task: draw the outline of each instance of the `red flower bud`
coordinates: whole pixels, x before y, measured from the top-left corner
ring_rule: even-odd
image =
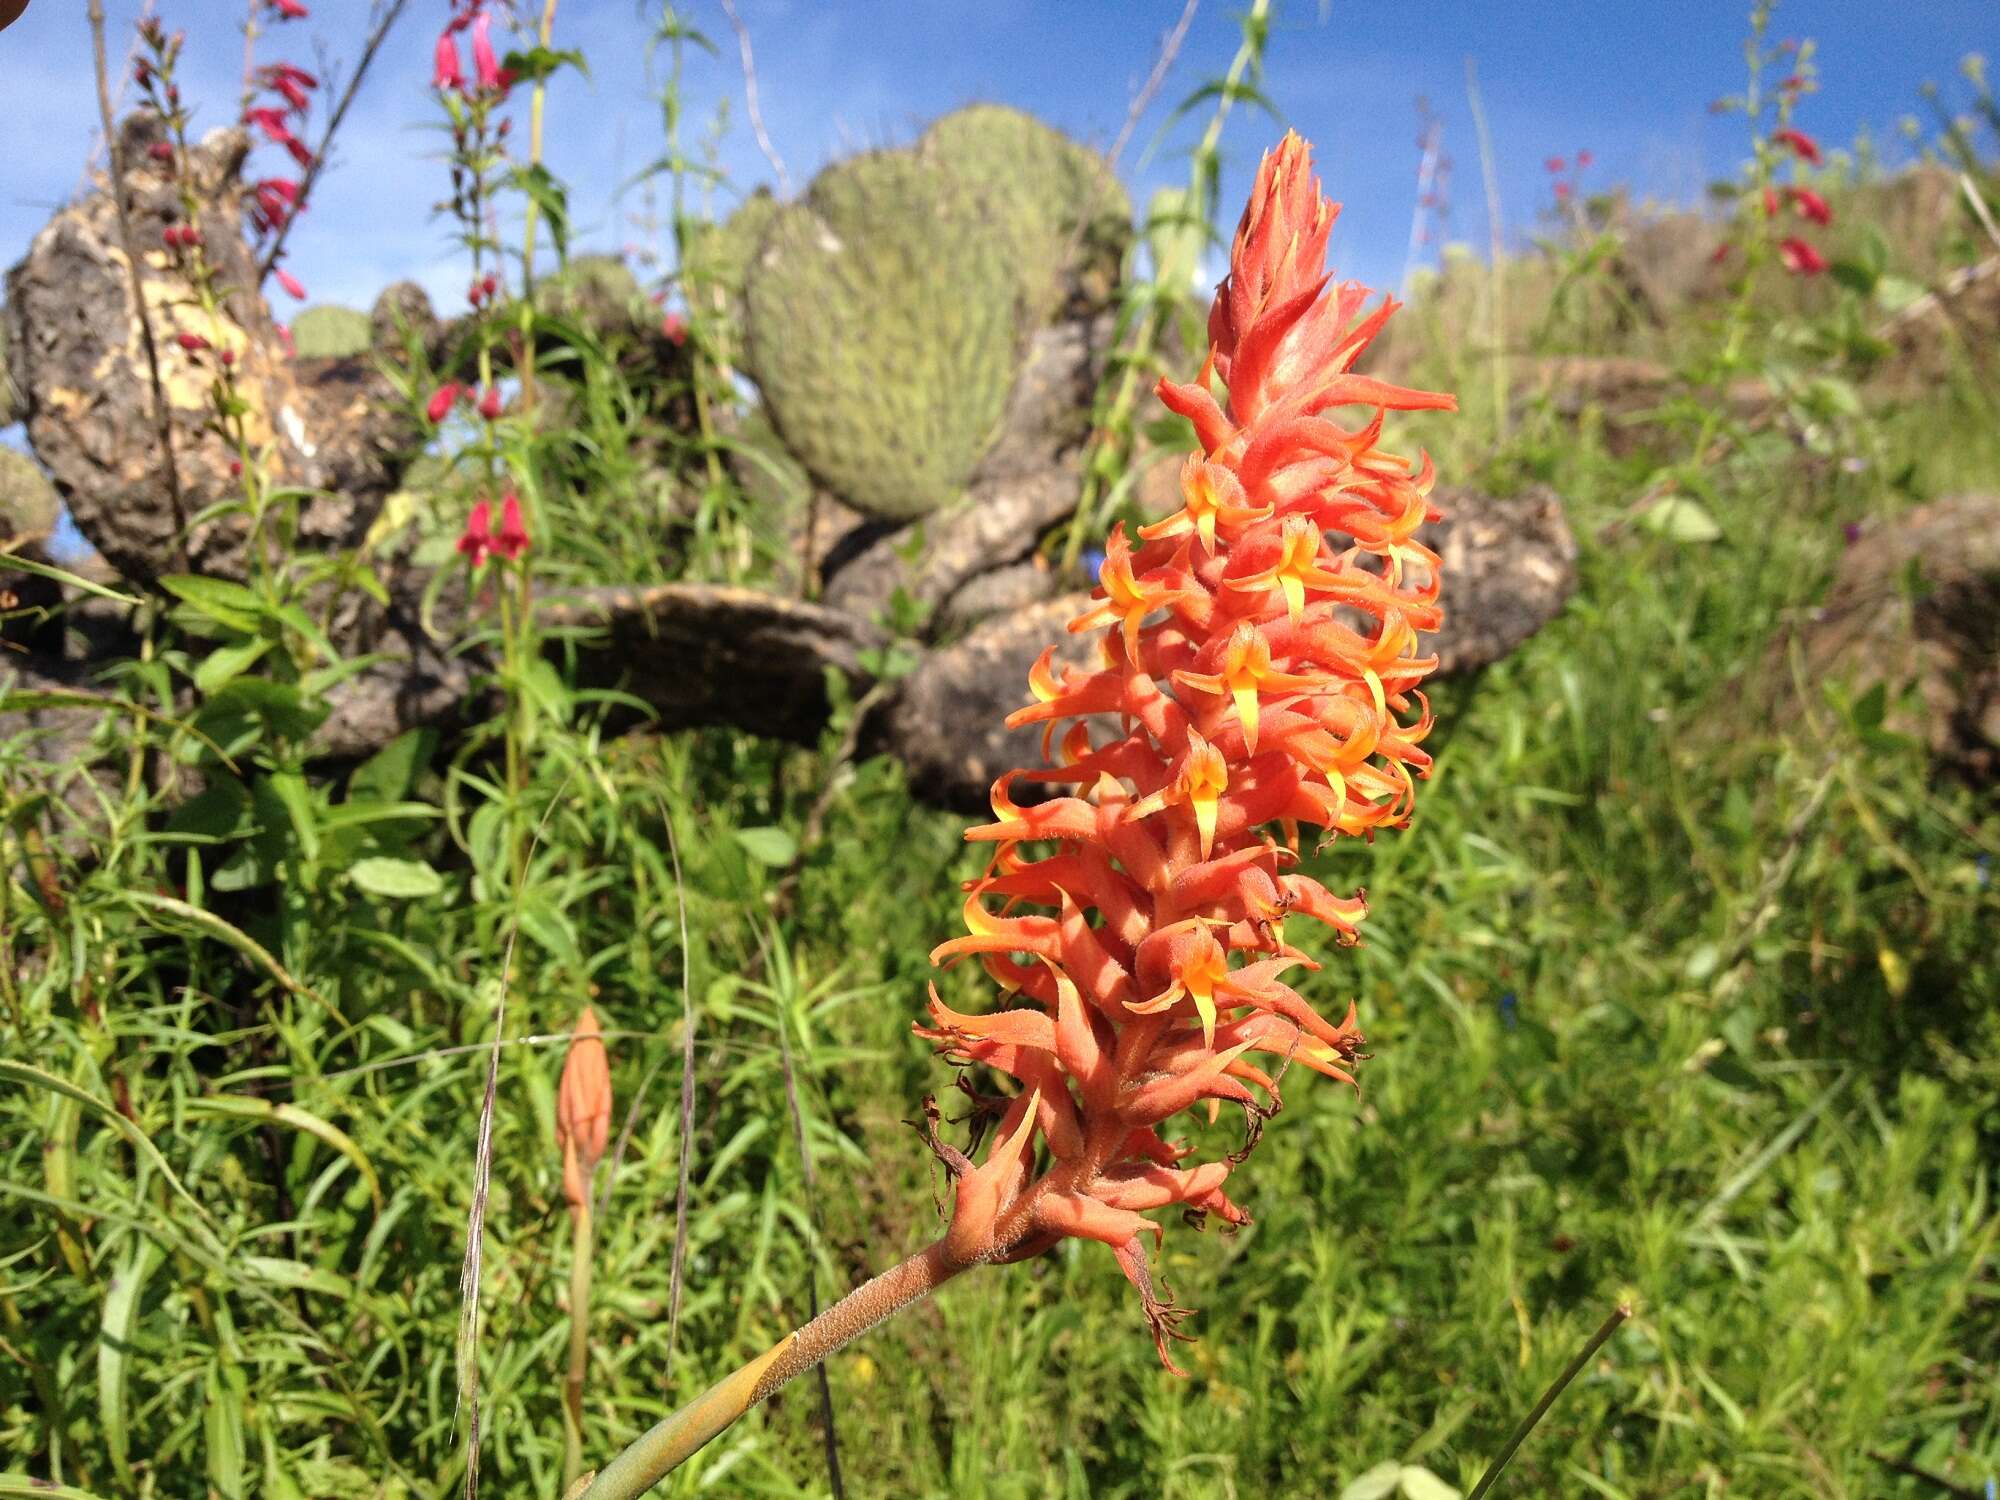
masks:
[[[662,318],[661,333],[671,343],[677,346],[685,345],[688,325],[684,316],[678,312],[669,312]]]
[[[511,83],[511,76],[504,74],[500,66],[490,38],[491,16],[482,9],[473,21],[471,30],[473,55],[477,87],[481,93],[504,93]]]
[[[208,350],[211,346],[207,339],[199,335],[185,332],[175,334],[175,342],[186,352],[192,353]]]
[[[427,403],[426,412],[429,420],[434,424],[441,423],[464,393],[465,387],[458,382],[448,382],[436,389]]]
[[[1815,224],[1825,226],[1832,222],[1832,211],[1825,198],[1812,189],[1794,185],[1786,189],[1794,207],[1802,217]]]
[[[275,11],[281,20],[296,20],[308,18],[310,13],[306,6],[298,0],[268,0],[271,9]]]
[[[530,547],[530,538],[526,529],[519,500],[515,492],[509,490],[504,497],[500,527],[492,542],[493,551],[509,562],[517,560]]]
[[[281,268],[276,268],[275,275],[280,285],[287,294],[296,300],[304,300],[307,295],[306,289],[291,273]]]
[[[1794,128],[1787,127],[1774,132],[1771,138],[1775,143],[1788,147],[1795,155],[1809,163],[1817,165],[1823,160],[1821,149],[1813,138]]]
[[[439,35],[436,47],[434,61],[433,87],[440,91],[454,91],[463,89],[464,78],[461,63],[453,33],[449,29]]]
[[[500,390],[496,387],[490,386],[485,389],[478,403],[477,409],[481,417],[489,421],[495,420],[502,414],[503,402]]]
[[[174,152],[172,144],[163,140],[151,144],[148,148],[148,156],[155,161],[165,163],[171,163],[174,157]]]
[[[1821,253],[1809,243],[1797,237],[1789,237],[1782,241],[1779,250],[1780,259],[1786,270],[1794,274],[1809,276],[1820,274],[1828,269],[1828,263]]]
[[[491,502],[482,496],[473,506],[464,529],[456,544],[456,550],[469,559],[471,567],[476,569],[483,565],[493,549],[493,539],[491,531]]]

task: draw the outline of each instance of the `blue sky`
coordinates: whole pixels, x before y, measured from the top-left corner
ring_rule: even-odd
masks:
[[[1347,204],[1334,249],[1341,272],[1391,286],[1402,276],[1415,190],[1418,95],[1438,112],[1455,169],[1450,237],[1484,244],[1486,213],[1465,90],[1465,58],[1476,58],[1494,141],[1504,216],[1518,238],[1550,200],[1543,159],[1589,147],[1595,158],[1585,188],[1627,182],[1642,196],[1685,203],[1742,156],[1742,121],[1708,115],[1709,100],[1740,86],[1746,5],[1730,0],[1513,4],[1492,0],[1433,0],[1423,5],[1281,0],[1264,85],[1285,120],[1314,140],[1330,193]],[[936,114],[977,99],[1017,104],[1100,146],[1113,139],[1181,0],[1097,4],[1086,0],[740,0],[756,49],[764,116],[795,181],[852,148],[905,142]],[[443,224],[428,212],[443,183],[427,76],[443,0],[415,0],[366,85],[311,212],[294,232],[291,266],[317,299],[365,306],[384,283],[411,275],[455,303],[466,281]],[[1911,154],[1895,128],[1927,78],[1953,86],[1960,57],[2000,40],[1993,0],[1793,0],[1779,7],[1774,33],[1818,40],[1824,90],[1805,102],[1800,122],[1830,144],[1870,131],[1890,161]],[[616,186],[662,150],[658,109],[649,99],[647,44],[659,7],[629,0],[561,0],[556,41],[587,52],[591,77],[563,76],[551,89],[548,158],[570,185],[581,243],[608,250],[640,237],[627,221],[641,204]],[[37,0],[0,41],[0,263],[12,263],[54,206],[75,191],[96,127],[82,0]],[[1203,0],[1184,50],[1121,165],[1137,196],[1184,177],[1189,124],[1146,153],[1173,105],[1225,67],[1235,44],[1237,5]],[[717,41],[718,55],[693,54],[687,77],[690,135],[697,140],[726,99],[729,124],[719,159],[735,185],[746,188],[771,178],[746,125],[735,40],[716,0],[691,0],[689,18]],[[188,90],[209,125],[225,119],[236,95],[242,5],[221,0],[160,0],[164,20],[189,32]],[[311,66],[348,63],[358,51],[368,0],[312,0],[312,20],[279,29],[263,47]],[[1226,217],[1232,220],[1256,157],[1280,128],[1261,112],[1239,107],[1224,139]],[[114,46],[129,38],[132,0],[110,0]],[[287,166],[267,150],[265,171]]]

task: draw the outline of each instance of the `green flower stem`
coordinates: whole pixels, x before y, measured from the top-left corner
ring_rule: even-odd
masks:
[[[608,1464],[582,1492],[583,1500],[635,1500],[762,1400],[908,1305],[925,1297],[974,1263],[952,1259],[941,1240],[866,1283],[653,1427]]]
[[[593,1271],[591,1206],[587,1199],[572,1209],[573,1239],[570,1284],[570,1329],[568,1370],[565,1381],[565,1452],[564,1481],[565,1491],[574,1486],[582,1471],[583,1396],[588,1360],[589,1306]]]

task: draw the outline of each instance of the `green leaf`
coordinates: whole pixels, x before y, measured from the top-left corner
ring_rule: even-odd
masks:
[[[1708,510],[1697,501],[1683,496],[1666,496],[1640,514],[1639,523],[1647,529],[1670,540],[1685,543],[1707,543],[1721,539],[1723,532]]]
[[[120,1261],[109,1282],[101,1314],[97,1360],[99,1412],[114,1469],[129,1481],[134,1477],[130,1474],[127,1383],[140,1303],[146,1281],[162,1257],[150,1239],[136,1236],[129,1252]]]
[[[559,260],[567,257],[569,222],[566,190],[546,167],[539,163],[530,167],[518,168],[512,175],[513,185],[529,197],[547,217]]]
[[[1874,289],[1874,295],[1877,305],[1884,311],[1892,314],[1902,312],[1928,294],[1920,283],[1904,277],[1891,274],[1882,276]]]
[[[1386,1500],[1395,1493],[1402,1479],[1403,1465],[1391,1459],[1375,1466],[1351,1481],[1341,1490],[1339,1500]]]
[[[193,674],[194,685],[205,696],[215,692],[253,665],[272,648],[273,642],[265,637],[253,637],[242,641],[220,646],[209,652]]]
[[[733,830],[733,837],[755,860],[774,868],[784,868],[790,865],[797,853],[796,840],[789,831],[777,826]]]
[[[1421,1465],[1410,1464],[1403,1467],[1400,1472],[1401,1491],[1406,1500],[1461,1500],[1461,1492]]]
[[[589,72],[584,52],[575,49],[557,50],[537,45],[525,50],[509,51],[501,61],[501,69],[513,75],[516,82],[541,82],[568,65],[588,78]]]
[[[437,742],[437,733],[429,729],[413,729],[399,736],[355,769],[348,779],[347,794],[349,802],[366,801],[393,803],[406,798],[416,778],[426,766]]]
[[[378,1175],[371,1161],[351,1137],[329,1122],[295,1105],[253,1096],[217,1095],[191,1097],[184,1102],[183,1111],[191,1117],[214,1116],[275,1122],[312,1136],[352,1163],[366,1183],[376,1214],[382,1213],[383,1202]]]
[[[266,612],[264,601],[248,587],[228,580],[196,575],[174,575],[160,579],[161,586],[185,604],[188,613],[244,633],[256,633]]]
[[[337,1020],[345,1023],[333,1006],[314,990],[294,978],[262,945],[214,913],[174,898],[139,890],[127,890],[121,894],[124,901],[156,915],[187,924],[230,947],[265,971],[289,992],[318,1004]]]
[[[363,890],[374,895],[397,899],[425,899],[439,896],[445,888],[443,877],[428,863],[418,860],[376,856],[357,860],[348,871],[349,877]]]
[[[249,805],[249,794],[240,781],[232,777],[216,776],[203,791],[177,807],[167,819],[165,830],[168,835],[219,840],[246,832],[244,814]]]
[[[1833,261],[1829,267],[1829,274],[1842,286],[1862,295],[1868,295],[1874,291],[1879,281],[1878,273],[1857,260],[1842,258]]]
[[[0,557],[8,570],[17,570],[34,576],[43,577],[93,596],[134,608],[141,606],[145,601],[131,595],[121,593],[98,583],[58,567],[46,564],[10,551],[0,550]],[[4,1482],[4,1476],[0,1476],[0,1482]]]

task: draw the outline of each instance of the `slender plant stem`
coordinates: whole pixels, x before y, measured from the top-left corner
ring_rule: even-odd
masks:
[[[757,76],[751,40],[747,28],[741,19],[733,0],[721,0],[721,5],[737,38],[745,85],[747,112],[759,148],[773,169],[781,193],[788,198],[792,195],[792,184],[784,162],[778,152],[766,127],[760,105]]]
[[[531,412],[536,404],[536,363],[534,333],[534,260],[539,201],[532,193],[528,198],[524,216],[522,260],[523,295],[520,313],[521,346],[516,359],[521,386],[521,406],[524,414]],[[537,78],[532,91],[530,110],[530,170],[541,164],[544,148],[544,125],[547,85],[545,78]],[[557,0],[545,0],[537,38],[543,50],[551,46]],[[558,258],[560,263],[562,246],[558,240]]]
[[[1060,561],[1065,572],[1076,568],[1086,537],[1093,538],[1102,530],[1098,510],[1107,492],[1106,475],[1130,461],[1132,416],[1152,368],[1151,358],[1178,299],[1154,297],[1120,363],[1122,368],[1115,394],[1093,425],[1093,435],[1082,465],[1083,481],[1078,504],[1072,515]],[[1260,69],[1268,30],[1271,0],[1253,0],[1241,22],[1243,38],[1226,73],[1211,119],[1192,155],[1187,212],[1206,226],[1213,214],[1211,187],[1223,131],[1247,75],[1254,81]],[[1193,12],[1184,11],[1181,25],[1170,33],[1162,49],[1169,64]]]
[[[258,283],[268,276],[280,259],[291,228],[305,208],[312,190],[325,165],[335,135],[343,122],[374,59],[407,5],[408,0],[389,0],[369,34],[356,65],[332,111],[311,162],[302,174],[295,203],[280,225],[271,245],[258,265]]]
[[[1474,59],[1469,55],[1465,61],[1468,103],[1476,131],[1489,221],[1489,310],[1490,366],[1495,407],[1496,441],[1504,440],[1508,430],[1503,225],[1496,165]]]
[[[790,1018],[780,1010],[778,1032],[783,1079],[795,1144],[801,1163],[807,1221],[812,1234],[806,1276],[810,1315],[816,1319],[820,1313],[816,1278],[821,1231],[816,1198],[816,1179],[806,1135],[789,1040]],[[845,1489],[840,1463],[836,1419],[828,1376],[823,1361],[815,1371],[824,1430],[823,1438],[833,1500],[845,1500]]]
[[[572,1208],[573,1238],[570,1283],[570,1321],[569,1358],[564,1390],[566,1423],[564,1481],[565,1491],[574,1485],[582,1471],[583,1394],[587,1371],[589,1343],[589,1311],[593,1266],[593,1233],[590,1201],[586,1199]]]
[[[1631,1314],[1630,1305],[1618,1304],[1547,1390],[1510,1436],[1507,1442],[1465,1499],[1482,1500],[1525,1440],[1566,1388],[1603,1345]]]
[[[182,568],[187,570],[187,514],[173,446],[172,428],[155,342],[125,198],[125,161],[112,110],[105,45],[105,14],[102,0],[89,0],[88,21],[92,38],[96,91],[110,169],[110,190],[126,265],[128,283],[147,364],[152,408],[175,526],[174,546]]]
[[[941,1240],[860,1287],[656,1425],[599,1472],[583,1495],[583,1500],[634,1500],[752,1408],[789,1382],[908,1305],[925,1297],[970,1265],[950,1258]]]
[[[688,1212],[694,1107],[696,1010],[693,1003],[691,978],[692,958],[689,946],[685,896],[671,809],[663,820],[676,888],[682,957],[683,1035],[674,1244],[671,1258],[667,1347],[663,1363],[662,1382],[670,1378],[680,1316],[688,1232]]]

